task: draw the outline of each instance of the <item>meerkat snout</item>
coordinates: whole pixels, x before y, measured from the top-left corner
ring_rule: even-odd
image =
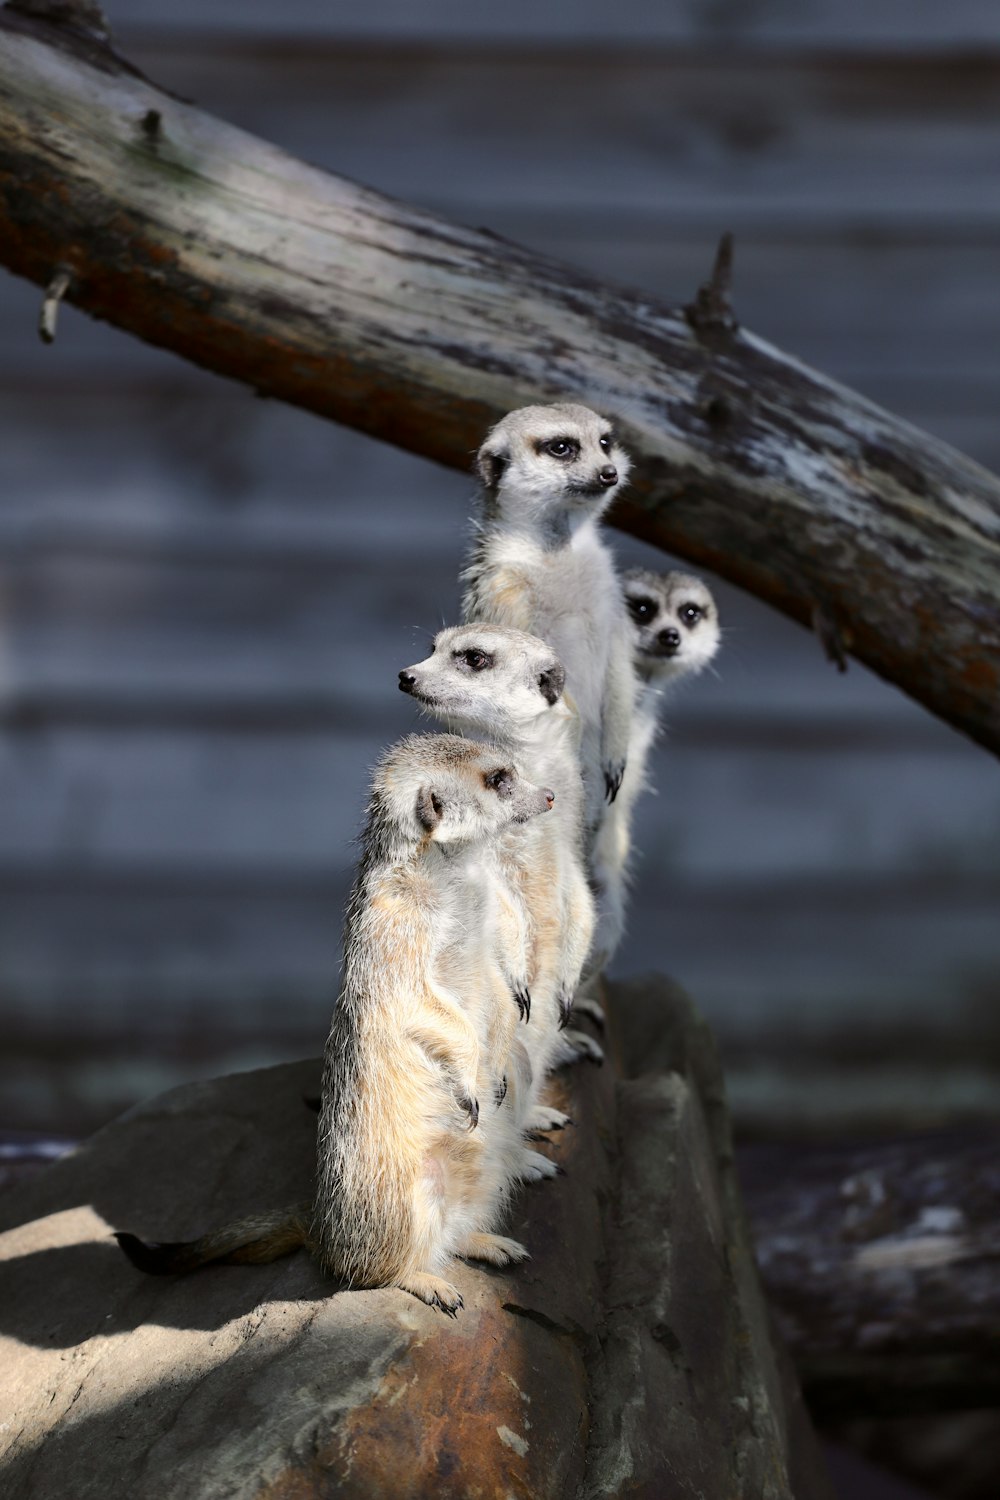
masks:
[[[668,656],[675,656],[681,644],[681,637],[679,631],[672,627],[660,631],[657,639],[664,654]]]
[[[598,478],[603,486],[610,486],[616,484],[618,479],[618,473],[616,468],[611,465],[606,465],[600,470]]]
[[[416,676],[411,671],[405,670],[401,670],[398,675],[398,686],[401,691],[409,694],[413,693],[416,683]]]

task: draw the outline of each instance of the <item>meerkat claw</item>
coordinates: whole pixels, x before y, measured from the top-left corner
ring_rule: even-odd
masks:
[[[508,1087],[508,1080],[506,1075],[503,1075],[500,1083],[496,1088],[494,1092],[494,1097],[498,1110],[502,1105],[506,1096]]]
[[[574,995],[565,988],[561,988],[558,995],[559,1017],[559,1029],[562,1030],[566,1028],[573,1014],[574,1000]]]
[[[527,988],[514,992],[513,997],[514,1001],[518,1008],[521,1020],[526,1023],[530,1021],[531,1009],[531,995]]]
[[[460,1106],[469,1116],[469,1130],[471,1131],[477,1127],[479,1120],[479,1105],[477,1099],[469,1096],[461,1096],[458,1101]]]
[[[620,789],[625,771],[625,762],[619,762],[612,766],[604,768],[604,775],[606,790],[606,799],[609,804],[614,802]]]

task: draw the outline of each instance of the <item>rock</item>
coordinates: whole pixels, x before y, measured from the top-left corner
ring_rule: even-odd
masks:
[[[0,1203],[4,1293],[0,1318],[0,1398],[5,1413],[0,1488],[8,1500],[132,1496],[164,1500],[456,1497],[684,1496],[818,1498],[828,1494],[796,1388],[772,1343],[732,1173],[724,1105],[709,1041],[683,997],[664,980],[609,988],[610,1040],[622,1071],[576,1069],[563,1103],[580,1123],[547,1146],[569,1175],[524,1191],[515,1204],[510,1231],[531,1248],[533,1261],[507,1273],[457,1265],[465,1309],[454,1323],[399,1291],[349,1291],[329,1282],[302,1252],[266,1267],[213,1267],[186,1278],[147,1278],[130,1267],[109,1236],[114,1227],[152,1238],[188,1238],[232,1217],[309,1196],[316,1116],[302,1102],[318,1088],[319,1062],[294,1064],[182,1088],[133,1110]]]

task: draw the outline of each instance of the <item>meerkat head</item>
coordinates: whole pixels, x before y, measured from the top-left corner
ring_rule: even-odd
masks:
[[[399,689],[413,696],[425,709],[456,727],[507,733],[552,712],[561,697],[566,673],[551,648],[535,636],[492,624],[474,623],[445,629],[436,636],[431,657],[399,673]]]
[[[632,622],[637,673],[646,681],[669,681],[702,671],[711,661],[719,648],[720,634],[718,611],[710,591],[700,578],[675,571],[660,574],[635,568],[626,573],[622,580],[627,608]]]
[[[486,493],[487,511],[507,520],[535,525],[564,523],[601,516],[627,478],[631,463],[616,438],[611,422],[585,407],[576,404],[531,405],[508,413],[490,432],[479,451],[476,465]]]
[[[493,747],[476,744],[454,735],[412,735],[392,747],[380,760],[373,779],[373,813],[389,821],[411,841],[453,845],[487,840],[552,808],[555,793],[526,781],[511,760]]]

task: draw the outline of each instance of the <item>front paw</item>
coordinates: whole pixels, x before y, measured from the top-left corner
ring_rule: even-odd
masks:
[[[614,802],[622,783],[627,763],[623,760],[603,767],[606,790],[606,800],[610,803]]]
[[[559,1011],[559,1030],[565,1029],[572,1017],[574,1005],[574,994],[564,986],[560,986],[557,998]]]
[[[530,1021],[531,1007],[531,996],[526,986],[518,991],[512,992],[512,997],[519,1010],[521,1020],[526,1023]]]
[[[499,1109],[503,1103],[508,1089],[508,1080],[507,1075],[503,1075],[499,1083],[495,1088],[494,1095],[496,1106]]]
[[[459,1095],[457,1101],[460,1107],[468,1116],[468,1127],[470,1131],[477,1127],[479,1119],[479,1105],[477,1099],[469,1095]]]

